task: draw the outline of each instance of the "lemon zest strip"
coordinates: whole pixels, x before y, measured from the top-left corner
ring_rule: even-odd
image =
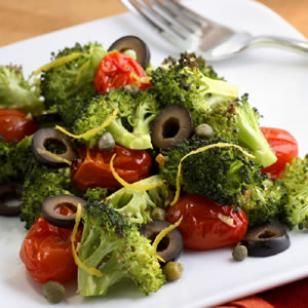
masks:
[[[77,208],[75,219],[75,222],[72,233],[71,238],[72,252],[75,263],[77,266],[89,274],[98,277],[102,277],[103,273],[97,269],[96,268],[87,266],[83,261],[81,261],[77,253],[75,245],[76,239],[76,237],[81,219],[82,213],[82,207],[80,203],[78,203]]]
[[[63,127],[56,125],[55,129],[70,137],[74,139],[82,139],[91,138],[91,137],[96,135],[99,132],[111,124],[112,121],[116,118],[118,111],[119,110],[114,110],[112,113],[102,124],[97,127],[91,129],[81,134],[77,135],[70,132]]]
[[[152,246],[155,251],[157,255],[157,257],[160,261],[165,262],[165,261],[162,257],[158,255],[157,250],[159,244],[165,236],[169,234],[169,233],[175,229],[181,224],[183,217],[182,215],[174,224],[171,224],[167,227],[163,229],[159,232],[155,238],[155,239],[152,244]]]

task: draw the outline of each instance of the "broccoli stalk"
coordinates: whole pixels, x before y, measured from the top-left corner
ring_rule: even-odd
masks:
[[[165,278],[162,272],[156,253],[149,240],[142,236],[136,227],[127,223],[120,214],[113,209],[99,202],[91,202],[86,205],[83,217],[84,226],[81,240],[79,248],[79,259],[88,267],[93,267],[102,272],[102,277],[94,276],[80,267],[78,271],[78,288],[82,296],[101,296],[105,295],[111,286],[125,279],[132,280],[143,293],[148,294],[157,291],[165,282]]]
[[[43,104],[40,99],[38,91],[35,86],[31,84],[25,79],[23,75],[22,68],[18,66],[8,65],[10,66],[0,66],[0,108],[13,108],[25,111],[34,114],[40,114],[43,110]]]
[[[238,129],[238,136],[240,144],[241,144],[251,150],[255,157],[256,161],[264,167],[269,166],[276,162],[277,158],[260,129],[258,122],[258,116],[255,110],[251,106],[248,101],[248,96],[244,95],[242,99],[241,104],[236,108],[237,114],[237,121],[236,125]]]
[[[168,198],[168,191],[166,186],[158,175],[157,175],[142,180],[134,183],[135,186],[140,187],[140,189],[136,189],[125,187],[115,192],[106,198],[105,203],[117,211],[131,223],[138,224],[145,224],[152,220],[151,215],[154,209],[158,207],[164,207]]]
[[[307,186],[308,172],[308,154],[303,158],[297,158],[292,161],[286,168],[282,176],[279,180],[280,183],[286,187],[287,192],[286,199],[283,205],[282,213],[281,218],[288,224],[290,228],[308,229],[308,190]]]

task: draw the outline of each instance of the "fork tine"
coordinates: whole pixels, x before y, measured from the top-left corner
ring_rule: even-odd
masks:
[[[203,26],[207,24],[210,25],[215,23],[211,20],[196,12],[192,10],[188,7],[182,4],[177,0],[169,0],[167,1],[163,1],[165,2],[172,6],[174,10],[176,10],[180,15],[185,16],[190,19],[190,21],[197,23],[199,26]]]
[[[169,41],[173,42],[173,43],[182,48],[188,48],[190,42],[185,40],[185,37],[180,33],[174,29],[170,27],[170,26],[166,21],[162,19],[150,9],[145,5],[143,1],[135,0],[122,0],[123,4],[139,14],[152,26],[163,36]]]
[[[148,0],[155,11],[157,11],[165,17],[171,23],[177,23],[177,26],[181,28],[185,28],[182,30],[195,34],[197,30],[198,30],[200,26],[195,24],[191,24],[191,21],[187,19],[185,20],[179,20],[179,15],[172,9],[170,7],[164,0]]]

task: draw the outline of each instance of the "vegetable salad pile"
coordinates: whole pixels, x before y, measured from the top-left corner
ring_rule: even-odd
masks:
[[[184,268],[178,259],[184,249],[199,250],[232,247],[234,260],[241,261],[247,256],[269,256],[281,252],[291,245],[286,229],[308,229],[308,157],[299,158],[297,143],[293,136],[283,129],[259,127],[259,112],[250,105],[248,95],[238,97],[238,88],[224,80],[201,58],[192,53],[182,53],[178,59],[169,57],[157,68],[150,66],[150,51],[142,40],[132,35],[118,39],[108,50],[98,43],[80,44],[53,54],[50,62],[34,71],[28,80],[23,75],[21,67],[10,65],[0,67],[0,214],[6,216],[19,215],[28,230],[21,247],[20,256],[32,278],[43,284],[43,293],[50,302],[61,302],[65,292],[64,283],[77,280],[80,296],[104,296],[111,286],[125,279],[131,280],[142,293],[149,294],[160,289],[166,282],[179,279]]]

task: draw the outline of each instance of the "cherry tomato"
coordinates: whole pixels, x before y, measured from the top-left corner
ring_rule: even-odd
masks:
[[[232,245],[242,240],[246,233],[248,225],[248,220],[246,215],[242,210],[234,208],[230,206],[222,206],[202,196],[196,195],[187,195],[180,198],[180,199],[175,205],[170,207],[167,214],[167,220],[172,223],[176,222],[182,215],[183,219],[179,226],[179,230],[182,234],[185,248],[196,250],[205,250],[219,248]]]
[[[114,150],[100,150],[96,148],[85,150],[82,159],[73,164],[72,171],[73,176],[72,181],[79,189],[84,190],[90,187],[102,187],[112,189],[118,188],[121,186],[113,176],[110,167],[110,162],[113,155],[116,154],[114,161],[114,166],[117,173],[126,181],[130,183],[137,181],[148,176],[149,176],[152,163],[152,157],[147,151],[137,150],[132,150],[119,146],[115,146]]]
[[[23,242],[20,253],[21,258],[32,278],[41,283],[53,280],[63,283],[76,279],[77,269],[72,255],[70,235],[71,237],[71,230],[57,227],[48,223],[45,219],[39,218],[35,224],[30,229]]]
[[[285,168],[286,164],[290,163],[294,158],[298,156],[298,145],[296,140],[290,133],[283,129],[275,128],[262,127],[261,129],[271,147],[275,153],[277,157],[277,161],[272,165],[268,167],[263,169],[263,172],[270,174],[272,178],[278,178],[283,172]]]
[[[17,110],[11,109],[0,109],[0,137],[4,138],[5,142],[10,142],[19,141],[25,137],[25,136],[33,134],[38,128],[37,124],[29,117],[24,113]]]
[[[144,89],[150,86],[150,83],[148,77],[146,77],[145,71],[139,63],[131,57],[116,51],[112,51],[105,56],[101,61],[97,70],[95,78],[95,87],[98,93],[106,93],[112,89],[115,89],[129,85],[135,86],[140,89]]]

